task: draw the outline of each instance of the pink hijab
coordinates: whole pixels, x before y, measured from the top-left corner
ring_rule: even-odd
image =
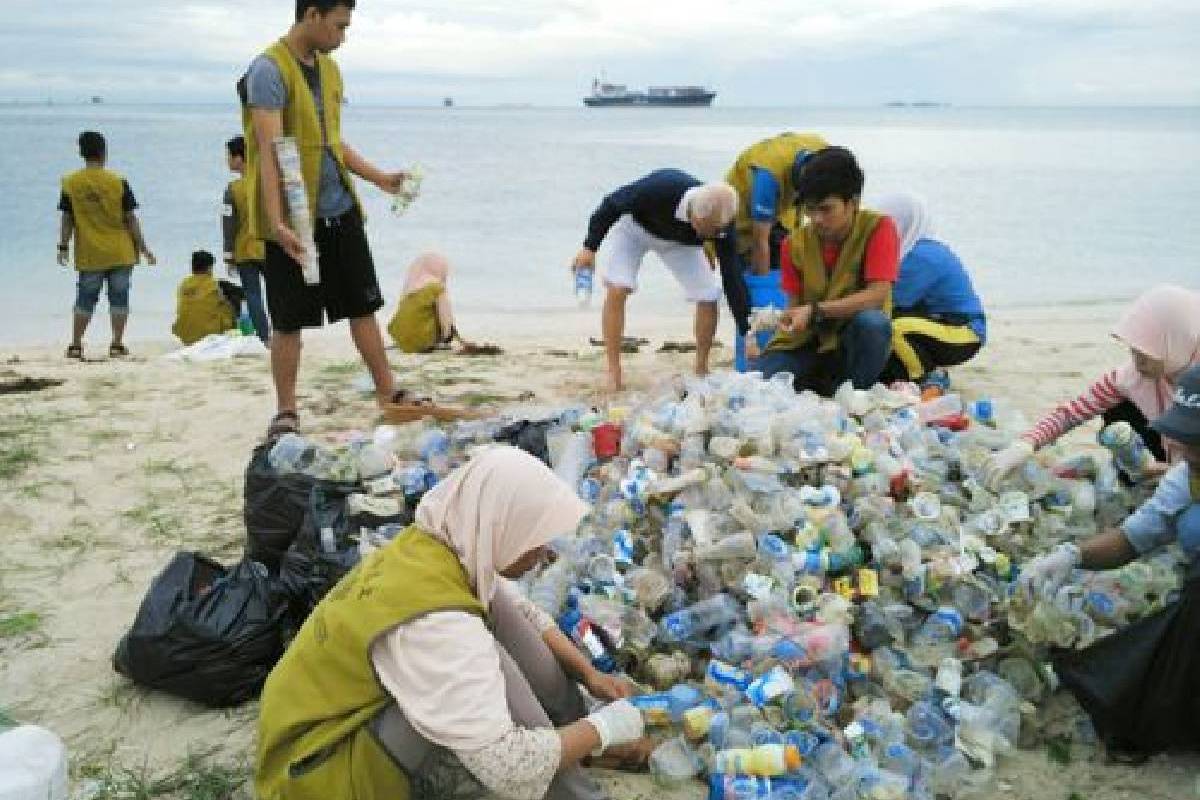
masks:
[[[438,253],[428,252],[417,257],[409,267],[402,293],[404,297],[430,285],[441,285],[444,290],[438,297],[437,306],[437,314],[443,337],[448,336],[455,324],[448,294],[448,281],[450,270],[450,264],[444,256]]]
[[[452,473],[423,498],[416,511],[416,525],[447,544],[457,555],[479,600],[489,607],[495,593],[500,571],[509,567],[522,556],[560,537],[573,535],[580,522],[588,512],[588,506],[543,463],[521,450],[507,446],[492,446],[483,450],[465,465]]]
[[[1165,412],[1170,405],[1176,379],[1187,368],[1200,362],[1200,293],[1172,285],[1161,285],[1148,290],[1135,301],[1114,329],[1114,336],[1133,349],[1164,363],[1165,375],[1162,379],[1148,378],[1140,373],[1132,360],[1118,370],[1117,383],[1124,393],[1151,421]]]

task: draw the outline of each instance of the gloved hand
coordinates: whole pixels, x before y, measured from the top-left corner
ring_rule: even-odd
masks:
[[[984,467],[983,474],[985,487],[993,492],[997,492],[1001,483],[1012,471],[1025,463],[1034,454],[1034,446],[1026,440],[1020,439],[1007,448],[993,455]]]
[[[1072,570],[1081,564],[1081,551],[1077,545],[1070,543],[1062,543],[1049,552],[1032,560],[1020,574],[1018,581],[1019,590],[1028,598],[1053,595],[1070,576]]]
[[[621,700],[603,707],[585,718],[598,732],[601,742],[600,753],[614,746],[636,742],[644,736],[645,726],[641,712],[627,700]]]

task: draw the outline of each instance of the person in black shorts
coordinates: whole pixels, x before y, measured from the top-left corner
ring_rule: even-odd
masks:
[[[372,165],[341,139],[340,118],[344,97],[340,72],[329,54],[343,43],[355,3],[351,0],[296,0],[296,21],[287,34],[254,60],[238,88],[244,104],[247,174],[254,183],[248,194],[248,216],[256,236],[265,241],[264,279],[273,333],[270,344],[278,408],[267,434],[271,436],[297,429],[296,383],[301,351],[301,330],[348,319],[353,341],[373,377],[380,406],[402,401],[405,393],[396,389],[376,313],[384,304],[365,232],[362,206],[355,193],[351,172],[389,193],[396,193],[407,176],[403,172],[387,173]],[[306,248],[288,222],[280,170],[272,142],[281,135],[295,138],[300,154],[318,254],[320,284],[307,285],[300,267]]]

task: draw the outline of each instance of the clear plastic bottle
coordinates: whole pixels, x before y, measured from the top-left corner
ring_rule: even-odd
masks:
[[[669,788],[680,786],[696,777],[703,768],[703,762],[697,754],[683,738],[676,737],[663,743],[651,754],[649,761],[649,769],[655,781],[661,786]]]
[[[729,595],[722,593],[694,605],[666,616],[662,621],[663,637],[668,641],[682,641],[693,640],[730,624],[738,618],[740,611],[739,604]]]
[[[1111,423],[1099,433],[1099,443],[1111,452],[1117,467],[1133,481],[1139,481],[1144,477],[1146,469],[1153,463],[1154,459],[1141,437],[1133,428],[1131,424],[1125,421]]]
[[[781,776],[799,769],[802,764],[802,759],[798,750],[793,746],[782,744],[769,744],[750,748],[718,751],[714,756],[713,771],[728,775],[746,775],[764,777]]]
[[[589,306],[593,295],[594,285],[594,269],[591,267],[581,267],[574,270],[574,291],[577,303],[581,308],[585,308]]]

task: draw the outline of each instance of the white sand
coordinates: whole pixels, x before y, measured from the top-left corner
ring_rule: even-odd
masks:
[[[67,741],[77,773],[86,768],[172,769],[190,752],[211,752],[220,763],[243,764],[251,760],[257,707],[252,704],[232,712],[214,712],[132,687],[111,670],[112,650],[131,621],[149,582],[177,548],[196,548],[228,562],[238,558],[244,536],[241,502],[242,471],[274,408],[266,360],[210,365],[182,365],[157,358],[169,347],[138,344],[136,357],[124,362],[68,363],[58,347],[0,347],[0,381],[19,376],[63,379],[65,385],[33,394],[0,396],[0,467],[27,453],[30,464],[13,478],[0,478],[0,617],[32,611],[41,619],[34,632],[0,639],[0,705],[18,718],[50,727]],[[507,409],[601,397],[600,351],[585,343],[599,328],[597,311],[511,315],[465,320],[469,337],[502,343],[510,354],[496,359],[394,356],[394,365],[407,382],[434,392],[441,402],[494,402]],[[953,372],[959,387],[970,393],[1006,398],[1032,417],[1121,359],[1121,349],[1106,336],[1119,308],[1106,306],[1005,311],[993,324],[992,342],[975,362]],[[1040,747],[1006,758],[1000,768],[997,796],[1065,800],[1073,791],[1090,800],[1125,798],[1197,798],[1198,759],[1162,757],[1136,768],[1102,766],[1080,749],[1070,767],[1053,764]],[[369,427],[378,422],[372,403],[349,388],[361,370],[343,327],[310,338],[301,377],[303,426],[314,433]],[[633,390],[690,367],[689,356],[654,354],[662,339],[689,340],[690,320],[676,311],[664,315],[634,303],[628,332],[654,341],[641,355],[626,358]],[[645,778],[606,774],[617,799],[663,794]],[[729,346],[718,352],[718,367],[733,357]],[[702,797],[698,783],[676,794]],[[100,335],[91,349],[99,353],[108,341]]]

